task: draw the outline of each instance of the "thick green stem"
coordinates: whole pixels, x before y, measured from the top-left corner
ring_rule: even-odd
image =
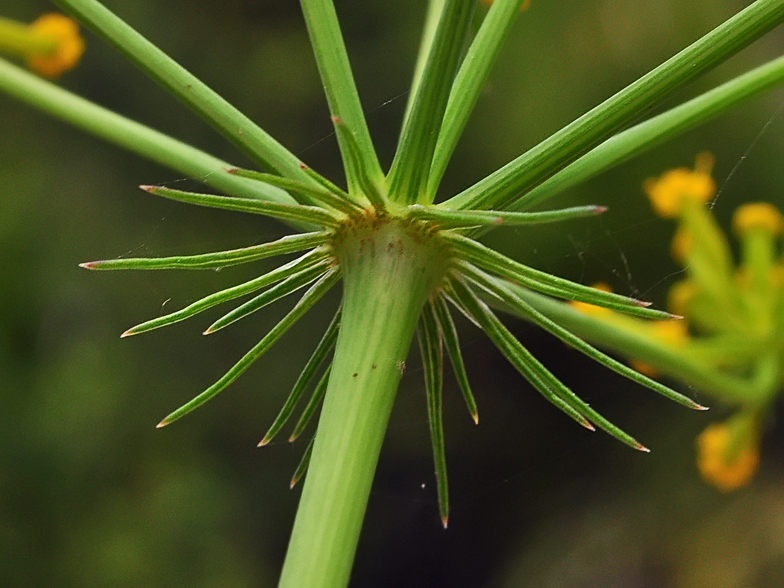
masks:
[[[428,296],[437,285],[445,270],[444,257],[436,244],[410,226],[382,220],[346,233],[344,239],[336,245],[336,254],[340,262],[344,281],[343,311],[332,371],[317,431],[311,460],[279,586],[283,588],[340,588],[347,585],[376,466],[387,423],[420,312]]]

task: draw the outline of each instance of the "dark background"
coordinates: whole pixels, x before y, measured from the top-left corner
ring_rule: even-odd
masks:
[[[159,200],[135,188],[140,184],[194,185],[179,175],[68,127],[2,95],[0,104],[0,586],[274,587],[300,493],[287,487],[305,443],[256,448],[326,324],[335,299],[321,305],[218,399],[169,428],[154,429],[161,418],[210,384],[283,315],[288,301],[207,339],[199,334],[219,313],[122,341],[117,335],[134,324],[257,274],[273,262],[216,272],[87,273],[78,262],[114,257],[203,252],[264,242],[286,233],[281,224]],[[352,587],[779,587],[784,576],[784,433],[773,425],[764,438],[761,472],[750,487],[726,496],[701,482],[694,466],[694,438],[707,424],[728,414],[722,407],[697,415],[603,370],[527,324],[509,319],[511,328],[554,372],[594,406],[654,450],[649,455],[635,453],[602,433],[589,434],[541,399],[472,325],[458,325],[482,418],[478,428],[471,423],[452,379],[447,378],[445,416],[452,505],[449,531],[439,527],[421,369],[412,353],[385,442],[355,565]],[[532,9],[520,17],[446,174],[443,196],[452,195],[510,160],[744,7],[740,0],[534,0]],[[642,180],[674,166],[691,166],[699,150],[713,151],[720,186],[745,154],[749,154],[717,199],[716,214],[725,228],[736,205],[757,199],[782,204],[784,115],[772,118],[784,101],[779,90],[735,109],[721,118],[554,199],[553,205],[597,203],[611,206],[603,218],[571,222],[556,228],[497,231],[487,242],[532,265],[586,283],[608,281],[616,291],[650,298],[661,306],[678,270],[668,255],[672,224],[653,216],[641,191]],[[342,182],[338,152],[298,3],[292,0],[109,0],[105,3],[325,175]],[[424,16],[425,2],[338,0],[337,7],[374,139],[385,167],[391,161]],[[70,90],[234,162],[248,164],[228,143],[91,34],[82,64],[60,80]],[[670,99],[680,102],[782,52],[784,31],[779,29]],[[54,8],[42,0],[0,0],[0,15],[26,21]],[[749,153],[750,147],[771,118],[772,123]]]

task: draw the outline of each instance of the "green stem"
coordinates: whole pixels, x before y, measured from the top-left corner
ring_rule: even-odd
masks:
[[[689,101],[618,134],[609,139],[520,198],[509,209],[515,211],[525,210],[626,160],[665,142],[715,117],[738,104],[784,83],[784,57],[779,57]]]
[[[297,203],[288,193],[278,188],[231,174],[225,170],[234,166],[191,146],[95,104],[0,59],[0,89],[26,103],[92,134],[205,183],[234,196],[259,199],[292,204]]]
[[[332,0],[301,0],[301,5],[331,113],[343,121],[353,133],[359,148],[362,163],[373,183],[383,185],[384,176],[371,140],[350,65],[335,9]],[[347,166],[347,179],[351,194],[355,193],[360,187],[358,179]],[[338,137],[339,146],[345,163],[349,158],[348,152],[349,147],[339,132]]]
[[[520,194],[534,187],[606,139],[621,127],[640,115],[665,96],[700,74],[724,61],[784,21],[784,0],[758,0],[656,68],[497,171],[445,202],[450,209],[504,208],[513,203]]]
[[[21,56],[26,56],[32,53],[44,53],[55,50],[58,42],[50,36],[44,35],[32,29],[29,25],[5,18],[0,17],[0,51]]]
[[[428,296],[437,285],[445,270],[442,254],[436,245],[399,223],[383,223],[380,227],[360,229],[336,247],[344,279],[343,311],[331,374],[305,484],[279,586],[283,588],[341,588],[347,585],[376,466],[387,423],[420,312]]]
[[[55,4],[74,15],[86,26],[116,48],[143,71],[212,125],[226,137],[256,161],[287,177],[307,182],[312,182],[301,170],[299,159],[247,117],[113,13],[96,0],[55,0]]]

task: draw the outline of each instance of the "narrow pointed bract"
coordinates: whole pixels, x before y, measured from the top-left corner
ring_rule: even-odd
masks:
[[[501,254],[471,239],[452,233],[446,233],[441,237],[458,250],[464,259],[473,263],[485,271],[543,293],[559,298],[584,302],[611,309],[634,316],[653,319],[675,319],[682,318],[667,312],[647,308],[651,303],[608,292],[602,291],[557,277],[512,260]]]
[[[158,425],[158,429],[171,423],[197,408],[215,396],[235,380],[263,354],[337,282],[340,276],[339,270],[332,270],[322,278],[307,291],[292,310],[257,344],[238,361],[229,371],[214,384],[195,398],[167,416]]]
[[[453,211],[440,208],[417,205],[409,206],[408,215],[415,219],[434,221],[441,229],[492,226],[517,226],[531,224],[541,224],[588,217],[603,213],[608,208],[600,206],[582,206],[550,211],[532,212],[480,211]]]
[[[273,423],[257,446],[264,446],[271,442],[274,437],[285,424],[295,408],[298,401],[314,377],[318,368],[334,346],[339,329],[340,319],[340,310],[338,310],[324,335],[300,374],[290,394]]]
[[[150,193],[180,202],[201,206],[262,215],[278,219],[303,222],[325,227],[336,227],[340,221],[336,216],[322,208],[311,206],[276,203],[250,199],[189,192],[157,186],[148,186],[144,185],[139,187]]]
[[[289,489],[293,489],[305,473],[309,465],[315,439],[315,435],[310,441],[293,475],[289,485]]]
[[[362,208],[349,198],[343,198],[341,194],[320,186],[269,174],[240,168],[226,170],[231,174],[255,180],[281,188],[294,193],[299,193],[307,198],[349,215],[361,212]]]
[[[496,296],[513,309],[531,321],[600,364],[634,381],[655,391],[673,401],[692,409],[699,410],[707,410],[707,407],[700,405],[689,398],[619,362],[608,356],[557,324],[543,315],[498,282],[467,264],[461,264],[461,269],[465,275]]]
[[[328,382],[331,371],[331,365],[325,371],[315,388],[310,399],[287,441],[294,442],[302,433],[317,409],[326,392]]]
[[[477,405],[472,392],[463,360],[456,329],[445,300],[443,296],[438,296],[433,302],[442,338],[446,346],[457,382],[460,388],[469,412],[475,424],[478,424],[479,420]]]
[[[487,333],[515,367],[550,400],[554,401],[544,390],[557,397],[581,416],[617,439],[637,450],[650,451],[632,437],[613,424],[593,409],[564,385],[523,347],[495,316],[484,303],[480,301],[467,285],[461,279],[457,278],[450,281],[451,286],[458,297],[476,317]]]
[[[288,253],[293,253],[316,247],[325,243],[330,233],[326,232],[314,232],[284,236],[278,240],[244,248],[204,254],[155,258],[126,258],[96,261],[79,264],[82,268],[93,270],[150,270],[173,269],[217,269],[250,262]]]
[[[120,337],[126,337],[139,334],[184,320],[212,307],[227,301],[249,294],[322,262],[329,257],[329,253],[321,249],[315,249],[294,260],[259,277],[234,287],[228,288],[203,298],[178,311],[147,321],[125,331]]]
[[[432,303],[428,300],[421,314],[417,331],[424,372],[429,425],[434,458],[439,508],[442,523],[445,529],[448,523],[449,511],[448,485],[444,438],[442,410],[443,366],[443,349],[435,311]]]
[[[212,324],[203,334],[211,334],[288,295],[304,287],[329,271],[330,260],[325,260],[293,275],[223,316]]]

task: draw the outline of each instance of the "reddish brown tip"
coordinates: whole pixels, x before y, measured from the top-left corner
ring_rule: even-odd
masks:
[[[157,188],[156,186],[148,185],[140,185],[139,188],[147,192],[151,193]]]
[[[341,118],[337,116],[332,116],[331,119],[334,124],[340,124],[343,122]]]
[[[86,269],[93,269],[101,262],[84,262],[86,263],[81,263],[77,265],[80,267]]]
[[[593,209],[594,214],[601,214],[605,213],[608,209],[608,207],[606,206],[594,206]]]
[[[120,335],[120,338],[124,338],[135,335],[136,333],[133,328],[127,330]]]
[[[162,428],[166,426],[171,423],[167,420],[168,418],[169,417],[165,418],[155,427],[158,429]]]
[[[704,411],[711,409],[708,407],[700,404],[693,401],[691,403],[691,408],[695,410]]]
[[[649,453],[650,453],[650,449],[646,447],[638,442],[634,442],[636,443],[635,449],[636,449],[642,452]]]
[[[303,170],[303,171],[306,170],[311,169],[307,165],[301,162],[299,162],[299,168]]]
[[[270,439],[267,439],[266,437],[260,441],[257,445],[257,447],[262,447],[267,445],[270,441]]]
[[[442,524],[444,529],[447,529],[448,525],[448,515],[443,515],[441,518]]]

